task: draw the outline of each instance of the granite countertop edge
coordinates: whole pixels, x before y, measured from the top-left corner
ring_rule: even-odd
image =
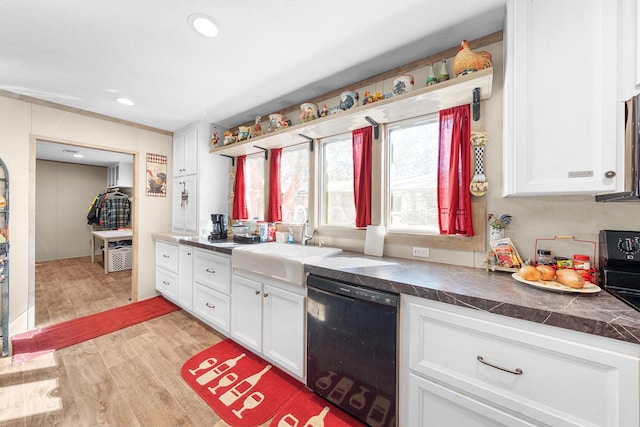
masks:
[[[632,343],[640,345],[640,313],[603,290],[596,294],[560,293],[535,288],[517,281],[506,272],[488,272],[483,269],[386,257],[372,257],[355,254],[343,253],[348,257],[379,260],[380,266],[371,265],[364,267],[345,267],[345,259],[336,264],[340,256],[327,258],[305,265],[305,272],[385,291],[415,296],[459,306],[480,310],[519,319]]]
[[[532,287],[517,281],[506,272],[488,272],[483,269],[431,262],[388,257],[376,257],[345,251],[338,255],[315,260],[304,265],[306,272],[379,290],[414,296],[542,324],[636,344],[640,344],[640,313],[603,290],[596,294],[557,293]],[[210,241],[205,238],[189,237],[176,239],[178,243],[230,255],[235,245],[227,241]]]

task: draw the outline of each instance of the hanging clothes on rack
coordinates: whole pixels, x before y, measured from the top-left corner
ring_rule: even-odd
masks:
[[[100,213],[101,224],[105,230],[110,230],[129,227],[131,211],[131,203],[128,196],[119,192],[114,193],[109,193],[103,201]]]
[[[131,214],[131,204],[129,196],[116,190],[100,194],[95,197],[91,203],[87,217],[88,224],[100,224],[106,230],[111,230],[121,228],[125,228],[129,226]]]

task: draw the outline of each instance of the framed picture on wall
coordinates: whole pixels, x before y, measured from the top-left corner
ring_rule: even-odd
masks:
[[[166,197],[167,189],[166,190],[167,166],[167,156],[158,154],[146,153],[146,196],[151,197]]]

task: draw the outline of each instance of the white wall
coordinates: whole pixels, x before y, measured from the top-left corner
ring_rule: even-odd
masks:
[[[0,156],[7,165],[10,176],[10,205],[11,209],[10,224],[10,263],[10,335],[19,333],[33,326],[35,239],[35,138],[51,141],[93,146],[136,154],[136,193],[134,197],[134,209],[137,213],[134,224],[134,244],[136,246],[133,275],[137,283],[138,299],[144,299],[155,295],[154,284],[155,269],[154,243],[151,237],[151,232],[171,230],[170,194],[165,198],[147,198],[144,194],[145,157],[147,152],[167,155],[171,159],[172,147],[172,136],[98,119],[10,98],[0,97]]]
[[[91,202],[96,195],[105,191],[107,182],[107,167],[102,167],[50,161],[36,160],[36,191],[35,262],[86,256],[91,256],[91,243],[93,227],[87,223],[87,215]]]

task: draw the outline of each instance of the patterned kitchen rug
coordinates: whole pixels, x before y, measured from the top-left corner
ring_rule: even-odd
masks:
[[[310,426],[315,427],[319,426],[330,427],[365,427],[365,425],[348,415],[348,414],[306,388],[300,391],[279,410],[270,423],[268,427],[283,427]]]
[[[47,353],[98,337],[169,313],[180,309],[179,307],[162,297],[158,296],[76,319],[25,332],[11,337],[12,347],[12,363],[14,364],[26,361]]]
[[[182,377],[225,422],[234,427],[252,427],[265,423],[275,415],[279,408],[304,387],[302,383],[231,340],[227,339],[191,357],[185,362],[181,370]]]

